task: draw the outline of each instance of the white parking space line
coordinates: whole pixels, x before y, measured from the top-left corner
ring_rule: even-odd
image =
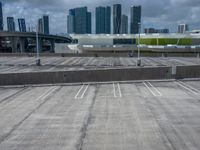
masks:
[[[75,96],[75,100],[76,98],[77,100],[80,93],[84,87],[84,86],[83,84]]]
[[[122,94],[120,84],[118,83],[119,96],[122,97]]]
[[[87,90],[88,90],[89,86],[89,84],[85,85],[83,84],[79,90],[78,91],[74,98],[77,99],[83,99]]]
[[[53,87],[51,88],[43,94],[36,99],[37,102],[38,100],[47,98],[50,94],[53,94],[51,93],[55,91],[60,87]]]
[[[162,96],[162,93],[154,86],[149,82],[146,82],[159,94],[157,95]]]
[[[184,82],[180,81],[177,82],[181,83],[186,86],[198,93],[200,93],[200,91],[197,89]]]
[[[150,92],[155,96],[157,96],[151,89],[144,81],[143,83]]]
[[[82,94],[80,98],[83,99],[84,96],[87,90],[88,90],[89,84],[88,84]]]
[[[161,96],[162,96],[162,93],[154,86],[149,82],[145,82],[147,81],[143,82],[143,83],[148,90],[149,90],[152,95],[156,97]]]
[[[115,84],[113,82],[113,92],[115,98],[116,96]]]
[[[195,87],[192,87],[189,85],[181,81],[175,81],[175,83],[176,83],[183,88],[196,95],[198,95],[200,92],[199,90],[194,88]]]
[[[115,98],[120,97],[121,99],[122,95],[121,88],[119,83],[115,84],[117,83],[113,83],[113,94]],[[116,86],[117,86],[117,87],[116,88]]]

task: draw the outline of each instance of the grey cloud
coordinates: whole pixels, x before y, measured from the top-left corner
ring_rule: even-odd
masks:
[[[130,6],[135,5],[142,5],[142,19],[143,27],[166,27],[171,29],[171,31],[175,31],[177,27],[177,24],[182,23],[187,23],[191,24],[192,28],[196,28],[196,29],[200,28],[199,20],[200,8],[200,4],[199,0],[140,0],[1,0],[4,5],[4,16],[14,16],[17,20],[17,18],[22,17],[26,18],[26,21],[29,26],[36,24],[38,18],[45,14],[49,14],[50,18],[50,28],[52,33],[57,33],[66,32],[67,28],[67,14],[69,9],[71,8],[83,6],[88,6],[89,11],[93,12],[93,28],[94,26],[95,7],[101,5],[105,6],[108,5],[112,6],[115,3],[121,3],[123,6],[123,13],[128,15],[130,18]]]

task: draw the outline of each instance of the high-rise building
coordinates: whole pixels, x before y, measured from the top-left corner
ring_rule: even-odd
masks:
[[[100,34],[105,33],[105,7],[97,7],[96,10],[96,34]]]
[[[178,27],[178,33],[184,33],[188,31],[189,31],[189,27],[188,24],[179,24]]]
[[[149,28],[145,28],[144,31],[146,34],[157,33],[169,33],[169,29],[161,29]]]
[[[19,18],[18,21],[19,31],[22,32],[26,32],[26,26],[25,19],[23,18]]]
[[[43,33],[45,34],[49,34],[49,16],[48,15],[44,15],[43,18]]]
[[[68,18],[68,33],[81,34],[90,34],[92,31],[92,27],[91,23],[92,17],[90,12],[88,12],[87,7],[82,7],[78,8],[72,9],[69,10],[69,14],[67,18]]]
[[[71,34],[75,33],[75,9],[71,9],[70,11],[69,9],[69,15],[67,17],[67,29],[69,34]]]
[[[135,6],[131,7],[131,15],[130,28],[130,32],[131,34],[135,34],[139,33],[140,24],[138,23],[141,23],[141,6]]]
[[[122,9],[121,4],[115,4],[113,7],[113,34],[120,34],[121,26],[121,21]]]
[[[49,16],[48,15],[44,15],[42,18],[38,19],[38,32],[42,34],[49,34]]]
[[[111,30],[111,8],[109,7],[100,7],[102,6],[96,8],[96,34],[110,34]]]
[[[124,15],[122,15],[121,26],[121,34],[128,34],[128,16]]]
[[[3,16],[2,3],[0,1],[0,31],[3,30]]]
[[[38,20],[38,33],[44,34],[42,33],[44,33],[43,26],[43,19],[41,18],[39,19]]]
[[[107,6],[105,10],[105,33],[107,34],[111,34],[111,7]]]
[[[87,30],[86,33],[91,34],[92,32],[92,16],[91,12],[87,12],[87,27],[86,25]]]
[[[12,32],[15,31],[15,26],[14,17],[7,17],[7,30]]]

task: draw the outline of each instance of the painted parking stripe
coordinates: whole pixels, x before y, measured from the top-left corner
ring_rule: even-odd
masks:
[[[154,86],[149,82],[146,81],[144,82],[143,83],[148,90],[149,90],[152,95],[158,97],[158,96],[162,96],[162,93]]]
[[[158,96],[162,96],[162,93],[154,86],[149,82],[148,83],[158,94]]]
[[[122,95],[121,88],[119,83],[115,84],[117,83],[113,83],[113,94],[115,98],[118,97],[120,97],[121,99]]]
[[[36,99],[36,101],[47,98],[47,97],[55,91],[61,87],[53,87],[49,89],[43,94]]]
[[[89,87],[89,84],[85,85],[83,84],[78,91],[74,98],[77,99],[83,99],[85,95],[85,94],[87,91]]]
[[[179,81],[176,81],[174,82],[183,88],[196,95],[200,94],[199,93],[199,90],[196,89],[183,82]]]

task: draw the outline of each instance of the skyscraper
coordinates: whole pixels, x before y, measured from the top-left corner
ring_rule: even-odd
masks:
[[[128,34],[128,16],[124,15],[122,15],[121,28],[121,34]]]
[[[105,32],[105,7],[97,7],[96,10],[96,34],[106,33]]]
[[[43,26],[43,19],[41,18],[39,19],[38,20],[38,33],[44,34],[42,33],[44,33]]]
[[[86,33],[90,34],[92,30],[91,31],[92,26],[91,28],[91,22],[92,18],[91,17],[91,13],[87,11],[87,7],[81,7],[79,8],[71,9],[69,10],[69,14],[67,18],[68,18],[68,33],[83,34],[88,34]]]
[[[110,26],[111,22],[110,24],[111,20],[111,8],[109,7],[100,7],[102,6],[96,8],[96,34],[110,34],[110,28],[111,28]]]
[[[188,24],[179,24],[178,27],[178,33],[184,33],[188,31],[189,31],[189,27]]]
[[[15,26],[14,17],[7,17],[7,30],[12,32],[15,31]]]
[[[87,30],[86,33],[91,34],[92,32],[92,22],[91,24],[92,20],[92,16],[91,12],[87,12],[87,27],[86,25]]]
[[[107,34],[111,34],[111,7],[107,6],[105,10],[105,33]]]
[[[26,26],[25,19],[24,18],[20,18],[18,19],[19,31],[22,32],[26,32]]]
[[[70,9],[69,11],[69,15],[67,17],[67,29],[69,34],[71,34],[75,33],[75,9]]]
[[[44,15],[43,18],[43,33],[45,34],[49,34],[49,16],[48,15]]]
[[[115,4],[113,7],[113,34],[120,34],[121,26],[121,15],[122,11],[121,4]]]
[[[135,34],[139,33],[139,27],[140,27],[139,23],[141,23],[141,6],[134,6],[132,7],[131,8],[131,15],[130,28],[130,32],[131,34]]]
[[[2,3],[0,1],[0,31],[3,30],[3,16]]]
[[[78,34],[83,34],[87,33],[87,7],[84,7],[80,8],[76,8],[75,11],[75,33]]]

